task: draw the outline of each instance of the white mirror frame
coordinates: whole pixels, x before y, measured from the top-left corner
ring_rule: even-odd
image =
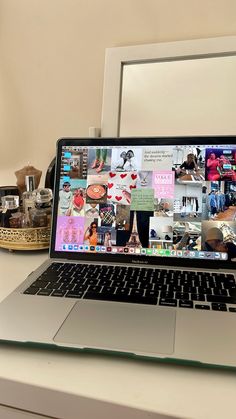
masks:
[[[119,136],[120,112],[121,100],[122,80],[123,66],[127,64],[164,61],[205,58],[221,56],[228,56],[236,54],[236,36],[227,36],[222,37],[181,41],[121,47],[110,48],[106,49],[104,79],[102,112],[101,135],[105,137]]]

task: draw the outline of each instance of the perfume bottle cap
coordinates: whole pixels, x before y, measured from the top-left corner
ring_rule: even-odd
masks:
[[[41,188],[34,190],[33,193],[35,200],[35,201],[37,204],[50,203],[53,197],[52,190],[48,188]]]
[[[33,175],[26,175],[25,178],[26,190],[32,192],[35,188],[35,176]]]
[[[3,209],[17,209],[19,206],[19,196],[15,195],[7,195],[3,197],[2,198],[2,205]]]

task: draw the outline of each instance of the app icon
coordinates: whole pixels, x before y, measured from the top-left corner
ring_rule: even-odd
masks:
[[[65,173],[66,172],[69,172],[71,169],[70,165],[64,165],[63,169]]]
[[[140,254],[141,253],[141,249],[140,248],[136,248],[135,251],[136,254]]]
[[[68,250],[73,250],[73,245],[68,245]]]
[[[205,252],[205,257],[209,259],[212,259],[213,257],[213,252]]]
[[[74,250],[77,251],[78,251],[78,245],[74,245]]]
[[[104,246],[102,246],[101,249],[102,252],[106,252],[106,247]]]
[[[112,247],[112,251],[113,253],[117,253],[118,249],[116,247]]]
[[[118,250],[119,253],[123,253],[124,252],[124,248],[123,247],[119,247]]]
[[[153,253],[153,249],[148,248],[146,252],[148,255],[152,255]]]
[[[96,246],[96,248],[95,248],[98,253],[100,250],[100,246]]]
[[[111,247],[107,247],[107,252],[111,252],[112,250],[112,248]]]
[[[129,253],[134,253],[135,249],[133,248],[129,248]]]
[[[67,249],[67,245],[65,243],[62,247],[63,250],[66,250]]]
[[[84,248],[87,252],[89,250],[89,246],[87,245],[85,245]]]
[[[129,249],[128,248],[124,248],[124,253],[128,253],[129,251]]]
[[[90,246],[90,251],[95,251],[95,246]]]
[[[177,250],[177,255],[178,257],[182,257],[182,251],[181,250]]]
[[[146,254],[146,249],[144,248],[141,249],[141,254]]]
[[[80,245],[79,248],[80,251],[83,251],[84,250],[84,246],[82,245]]]

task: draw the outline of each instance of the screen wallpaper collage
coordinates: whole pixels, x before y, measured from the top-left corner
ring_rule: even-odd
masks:
[[[182,145],[176,146],[126,146],[96,147],[63,146],[61,156],[55,246],[55,251],[123,253],[131,253],[139,255],[183,257],[234,260],[236,253],[236,146],[207,145],[201,146]]]

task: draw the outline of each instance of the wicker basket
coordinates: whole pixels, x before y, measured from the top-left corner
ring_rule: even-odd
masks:
[[[3,248],[11,250],[34,250],[45,249],[49,248],[50,238],[50,227],[40,227],[38,228],[17,229],[13,228],[0,228],[0,248]]]

